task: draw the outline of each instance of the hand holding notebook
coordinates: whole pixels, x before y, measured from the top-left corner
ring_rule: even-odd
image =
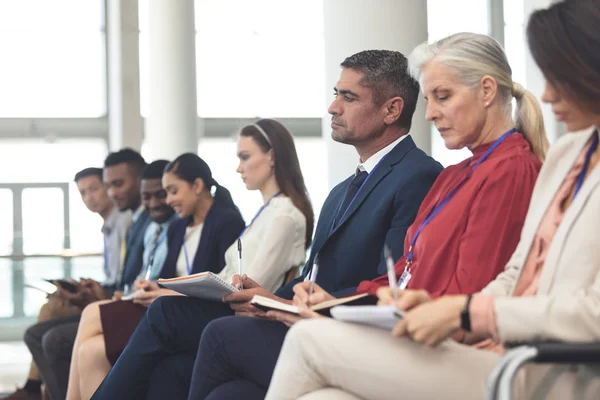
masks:
[[[341,321],[365,325],[387,330],[392,330],[399,320],[403,317],[404,313],[400,311],[394,306],[342,306],[333,307],[331,310],[331,314],[333,318]]]
[[[168,279],[158,279],[157,283],[169,289],[188,296],[193,297],[221,302],[224,296],[231,293],[240,291],[230,284],[222,280],[219,276],[209,272],[203,272],[187,276]]]

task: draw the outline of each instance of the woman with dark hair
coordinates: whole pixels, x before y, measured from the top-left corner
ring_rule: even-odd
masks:
[[[266,399],[355,399],[359,398],[396,399],[405,395],[413,399],[482,399],[484,395],[488,376],[505,351],[502,343],[546,341],[577,342],[600,342],[600,243],[597,232],[600,219],[600,155],[598,131],[600,123],[600,3],[596,0],[569,0],[532,13],[527,29],[527,35],[532,54],[547,80],[542,100],[551,104],[557,119],[564,122],[570,132],[561,138],[550,148],[536,184],[518,246],[503,272],[480,292],[470,295],[443,296],[434,300],[425,290],[403,290],[396,301],[388,288],[379,289],[380,303],[397,307],[405,313],[391,332],[320,318],[296,324],[287,336]],[[529,365],[522,369],[514,384],[518,399],[600,399],[600,375],[594,366],[546,365]],[[458,331],[466,337],[463,345],[447,339]]]
[[[245,224],[227,189],[219,185],[214,179],[208,165],[195,154],[188,153],[180,156],[171,163],[163,162],[153,178],[159,184],[162,177],[162,203],[166,195],[166,203],[174,209],[180,218],[170,223],[166,231],[166,256],[159,261],[157,242],[150,250],[139,278],[135,283],[132,301],[101,301],[90,304],[83,311],[73,352],[67,400],[89,399],[124,349],[133,331],[151,303],[157,298],[164,295],[178,295],[178,293],[159,287],[152,281],[158,277],[170,278],[208,271],[219,273],[225,265],[225,252],[242,232]],[[156,239],[164,240],[165,234],[157,231]],[[150,208],[152,203],[144,199],[145,207]],[[158,163],[154,162],[148,168]]]
[[[240,162],[237,169],[248,190],[260,190],[264,204],[241,236],[244,262],[243,273],[273,292],[282,285],[289,270],[304,264],[306,250],[310,247],[313,229],[314,217],[312,206],[308,196],[292,135],[281,123],[270,119],[263,119],[242,129],[239,136],[237,150]],[[237,272],[237,248],[232,247],[226,254],[227,264],[219,276],[229,282]]]
[[[243,274],[270,291],[274,291],[282,285],[289,271],[304,263],[306,249],[310,246],[314,219],[312,207],[307,193],[291,133],[276,120],[263,119],[240,130],[237,146],[239,165],[237,169],[248,190],[259,190],[263,199],[263,205],[239,236],[242,243]],[[139,354],[138,349],[142,348],[142,352],[148,351],[143,338],[145,332],[151,328],[149,320],[155,309],[161,309],[164,299],[160,299],[146,312],[148,317],[141,320],[128,345],[94,397],[102,398],[103,386],[116,384],[121,394],[132,393],[131,398],[146,398],[147,387],[153,379],[142,372],[139,363],[145,366],[168,365],[169,373],[178,374],[177,366],[187,367],[189,362],[193,363],[196,346],[191,354],[178,349],[168,354],[161,353],[150,358],[145,354]],[[195,332],[209,319],[218,315],[232,315],[233,311],[227,303],[209,302],[216,315],[196,312],[204,307],[209,301],[183,296],[173,296],[167,301],[175,301],[191,318],[184,323],[170,324],[169,329],[191,329]],[[238,250],[235,242],[225,253],[225,266],[218,275],[224,280],[238,285]],[[123,371],[138,371],[136,382],[129,382],[124,392],[119,380],[128,374]],[[171,196],[178,190],[170,190],[170,176],[172,172],[167,168],[162,182]],[[170,201],[177,212],[185,207],[185,202]],[[172,398],[178,397],[174,392],[168,395]],[[203,184],[191,189],[199,190]],[[174,359],[174,368],[169,367]],[[143,370],[151,372],[151,367]],[[162,394],[153,394],[161,398]]]

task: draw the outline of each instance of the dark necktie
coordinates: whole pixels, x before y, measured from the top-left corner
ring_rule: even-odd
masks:
[[[342,217],[359,190],[368,175],[367,171],[359,171],[357,170],[354,177],[351,181],[347,189],[345,196],[341,205],[335,218],[335,227],[339,223]]]

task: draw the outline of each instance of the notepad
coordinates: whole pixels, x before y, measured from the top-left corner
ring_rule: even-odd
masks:
[[[188,296],[209,300],[218,301],[222,301],[223,296],[234,292],[238,292],[238,289],[223,280],[216,274],[209,272],[203,272],[187,276],[168,279],[158,279],[157,283],[162,286]]]
[[[362,294],[326,301],[315,305],[309,308],[313,311],[329,316],[329,310],[333,307],[342,304],[373,303],[377,300],[366,293]],[[286,312],[294,314],[299,314],[299,308],[293,305],[290,305],[273,299],[258,295],[256,295],[251,299],[251,304],[264,311],[275,310]]]
[[[403,312],[398,310],[395,306],[336,306],[331,309],[331,315],[334,319],[346,322],[372,326],[380,329],[391,330],[403,316]]]

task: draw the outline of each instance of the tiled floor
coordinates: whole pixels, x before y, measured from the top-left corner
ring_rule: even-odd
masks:
[[[14,391],[15,387],[23,385],[29,369],[29,364],[31,360],[31,356],[26,346],[23,342],[0,342],[0,393],[8,393]]]

